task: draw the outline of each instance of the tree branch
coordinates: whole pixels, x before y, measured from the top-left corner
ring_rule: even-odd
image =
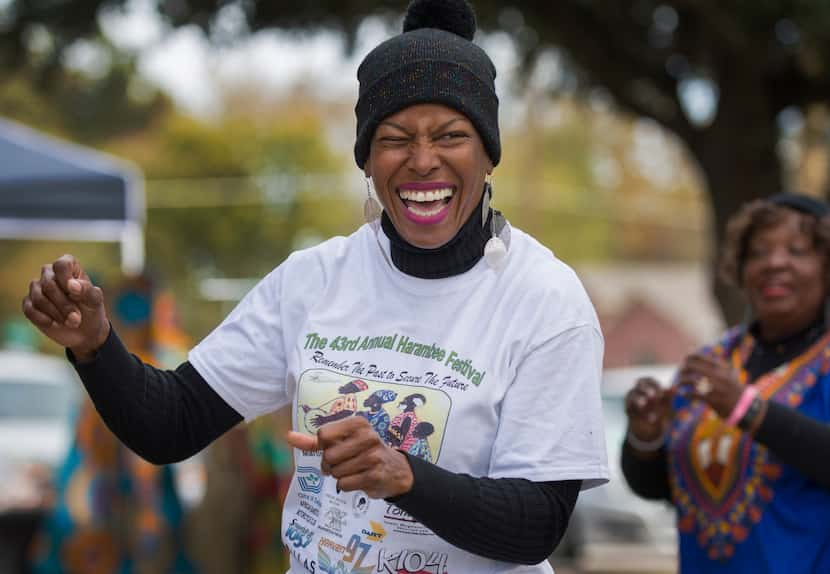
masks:
[[[590,79],[606,87],[622,106],[636,114],[652,118],[682,137],[692,129],[680,109],[676,94],[677,81],[666,72],[664,64],[647,43],[647,30],[642,29],[632,32],[633,22],[624,18],[618,10],[602,13],[609,8],[601,2],[589,5],[577,0],[559,0],[553,3],[542,0],[534,0],[525,3],[522,8],[527,20],[536,23],[536,29],[542,37],[566,50],[570,58],[583,70],[588,71]],[[604,5],[598,10],[594,8],[597,4]]]

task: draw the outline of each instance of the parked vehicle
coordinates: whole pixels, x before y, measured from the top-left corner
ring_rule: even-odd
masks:
[[[627,571],[676,571],[677,544],[674,509],[667,503],[642,499],[632,492],[626,483],[620,467],[621,450],[627,425],[623,402],[624,396],[638,378],[649,375],[667,387],[676,369],[675,365],[654,365],[609,369],[602,376],[603,412],[611,478],[609,484],[580,493],[567,534],[554,556],[562,556],[577,560],[588,571],[612,571],[623,568]]]
[[[56,467],[60,464],[68,449],[71,438],[71,419],[80,393],[80,382],[70,364],[63,358],[28,351],[4,350],[0,352],[0,572],[20,572],[25,549],[40,520],[50,508],[53,498],[52,478]]]

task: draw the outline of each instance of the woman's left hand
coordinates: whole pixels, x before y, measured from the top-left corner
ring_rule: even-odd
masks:
[[[286,439],[291,446],[308,451],[322,450],[321,472],[326,475],[332,475],[337,481],[337,488],[341,491],[362,491],[372,498],[388,498],[401,495],[411,490],[414,479],[408,460],[404,454],[384,443],[366,419],[359,416],[351,416],[344,419],[324,425],[318,429],[316,436],[311,436],[292,431],[287,434]]]
[[[728,418],[738,401],[744,389],[738,378],[738,374],[732,366],[725,362],[716,358],[701,354],[692,354],[686,358],[681,366],[678,376],[678,384],[680,392],[684,392],[690,397],[704,401],[723,419]]]

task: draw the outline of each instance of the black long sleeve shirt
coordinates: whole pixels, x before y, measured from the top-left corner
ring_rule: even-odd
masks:
[[[414,477],[413,487],[410,492],[390,500],[448,542],[462,549],[488,558],[516,563],[533,564],[543,561],[554,550],[566,529],[581,486],[578,480],[535,482],[519,478],[490,479],[449,472],[435,465],[407,455]],[[92,360],[81,363],[68,354],[99,413],[112,432],[129,448],[153,464],[164,464],[183,460],[198,452],[225,432],[243,420],[242,416],[223,400],[187,361],[173,371],[156,369],[130,354],[113,331]]]

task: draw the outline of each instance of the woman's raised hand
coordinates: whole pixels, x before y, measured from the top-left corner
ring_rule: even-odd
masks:
[[[662,388],[654,378],[646,377],[637,380],[633,388],[625,396],[625,409],[629,422],[629,432],[642,441],[653,441],[659,439],[666,430],[671,417],[671,391]]]
[[[678,387],[684,390],[690,397],[704,401],[722,418],[726,419],[738,402],[745,387],[740,383],[738,372],[728,363],[723,360],[703,354],[697,353],[687,357],[681,365],[678,377]]]
[[[64,255],[52,263],[42,266],[40,277],[30,282],[28,294],[23,298],[22,307],[24,315],[45,335],[60,345],[70,348],[79,360],[89,358],[106,340],[109,334],[110,328],[103,301],[103,291],[92,283],[76,258],[71,255]]]

